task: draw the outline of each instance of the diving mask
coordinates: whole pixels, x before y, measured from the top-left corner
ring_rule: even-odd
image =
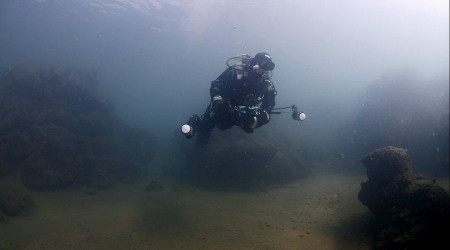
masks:
[[[253,71],[254,71],[260,75],[264,79],[269,79],[271,77],[272,73],[272,71],[270,70],[266,70],[259,66],[259,64],[257,64],[252,67]]]

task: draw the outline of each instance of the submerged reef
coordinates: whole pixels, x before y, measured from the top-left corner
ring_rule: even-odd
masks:
[[[26,187],[36,190],[49,190],[67,188],[80,184],[89,184],[99,188],[107,188],[117,181],[125,182],[137,179],[143,166],[151,159],[155,138],[143,131],[130,128],[115,117],[112,107],[100,95],[96,89],[96,72],[54,68],[49,70],[32,67],[9,69],[0,78],[0,178],[13,176],[20,179]]]
[[[296,147],[291,147],[288,140],[280,136],[275,136],[270,130],[259,131],[252,134],[247,134],[237,128],[230,131],[215,131],[207,146],[193,146],[192,140],[188,142],[184,139],[183,147],[187,153],[185,156],[186,166],[181,170],[175,172],[183,173],[181,178],[187,178],[199,186],[213,189],[236,190],[251,190],[264,188],[274,184],[279,184],[288,182],[300,178],[305,177],[310,174],[310,169],[304,164],[300,153],[295,150]],[[257,133],[264,133],[263,137]],[[186,150],[190,146],[190,150]]]
[[[361,184],[361,190],[358,196],[359,200],[374,213],[376,226],[376,249],[440,249],[447,245],[450,226],[449,220],[450,204],[450,197],[447,192],[432,181],[418,175],[414,174],[408,150],[391,146],[378,149],[363,158],[362,162],[366,166],[368,179]]]

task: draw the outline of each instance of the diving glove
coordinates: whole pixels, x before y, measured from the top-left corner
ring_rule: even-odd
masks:
[[[224,102],[222,97],[219,95],[215,95],[217,96],[212,97],[210,107],[211,109],[215,109],[216,107],[220,105]]]

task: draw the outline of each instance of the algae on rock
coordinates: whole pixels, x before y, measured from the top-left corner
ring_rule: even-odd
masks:
[[[367,170],[368,180],[362,183],[358,198],[365,205],[374,213],[376,221],[376,249],[436,249],[448,243],[447,239],[450,225],[449,221],[450,197],[446,191],[432,181],[414,174],[409,153],[405,149],[390,146],[378,149],[361,159]]]

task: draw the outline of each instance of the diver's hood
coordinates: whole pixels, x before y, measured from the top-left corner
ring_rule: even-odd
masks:
[[[254,58],[253,57],[250,63],[252,68],[254,65],[259,65],[260,68],[267,71],[272,71],[275,67],[275,63],[273,63],[270,55],[264,52],[263,52],[256,54]]]

